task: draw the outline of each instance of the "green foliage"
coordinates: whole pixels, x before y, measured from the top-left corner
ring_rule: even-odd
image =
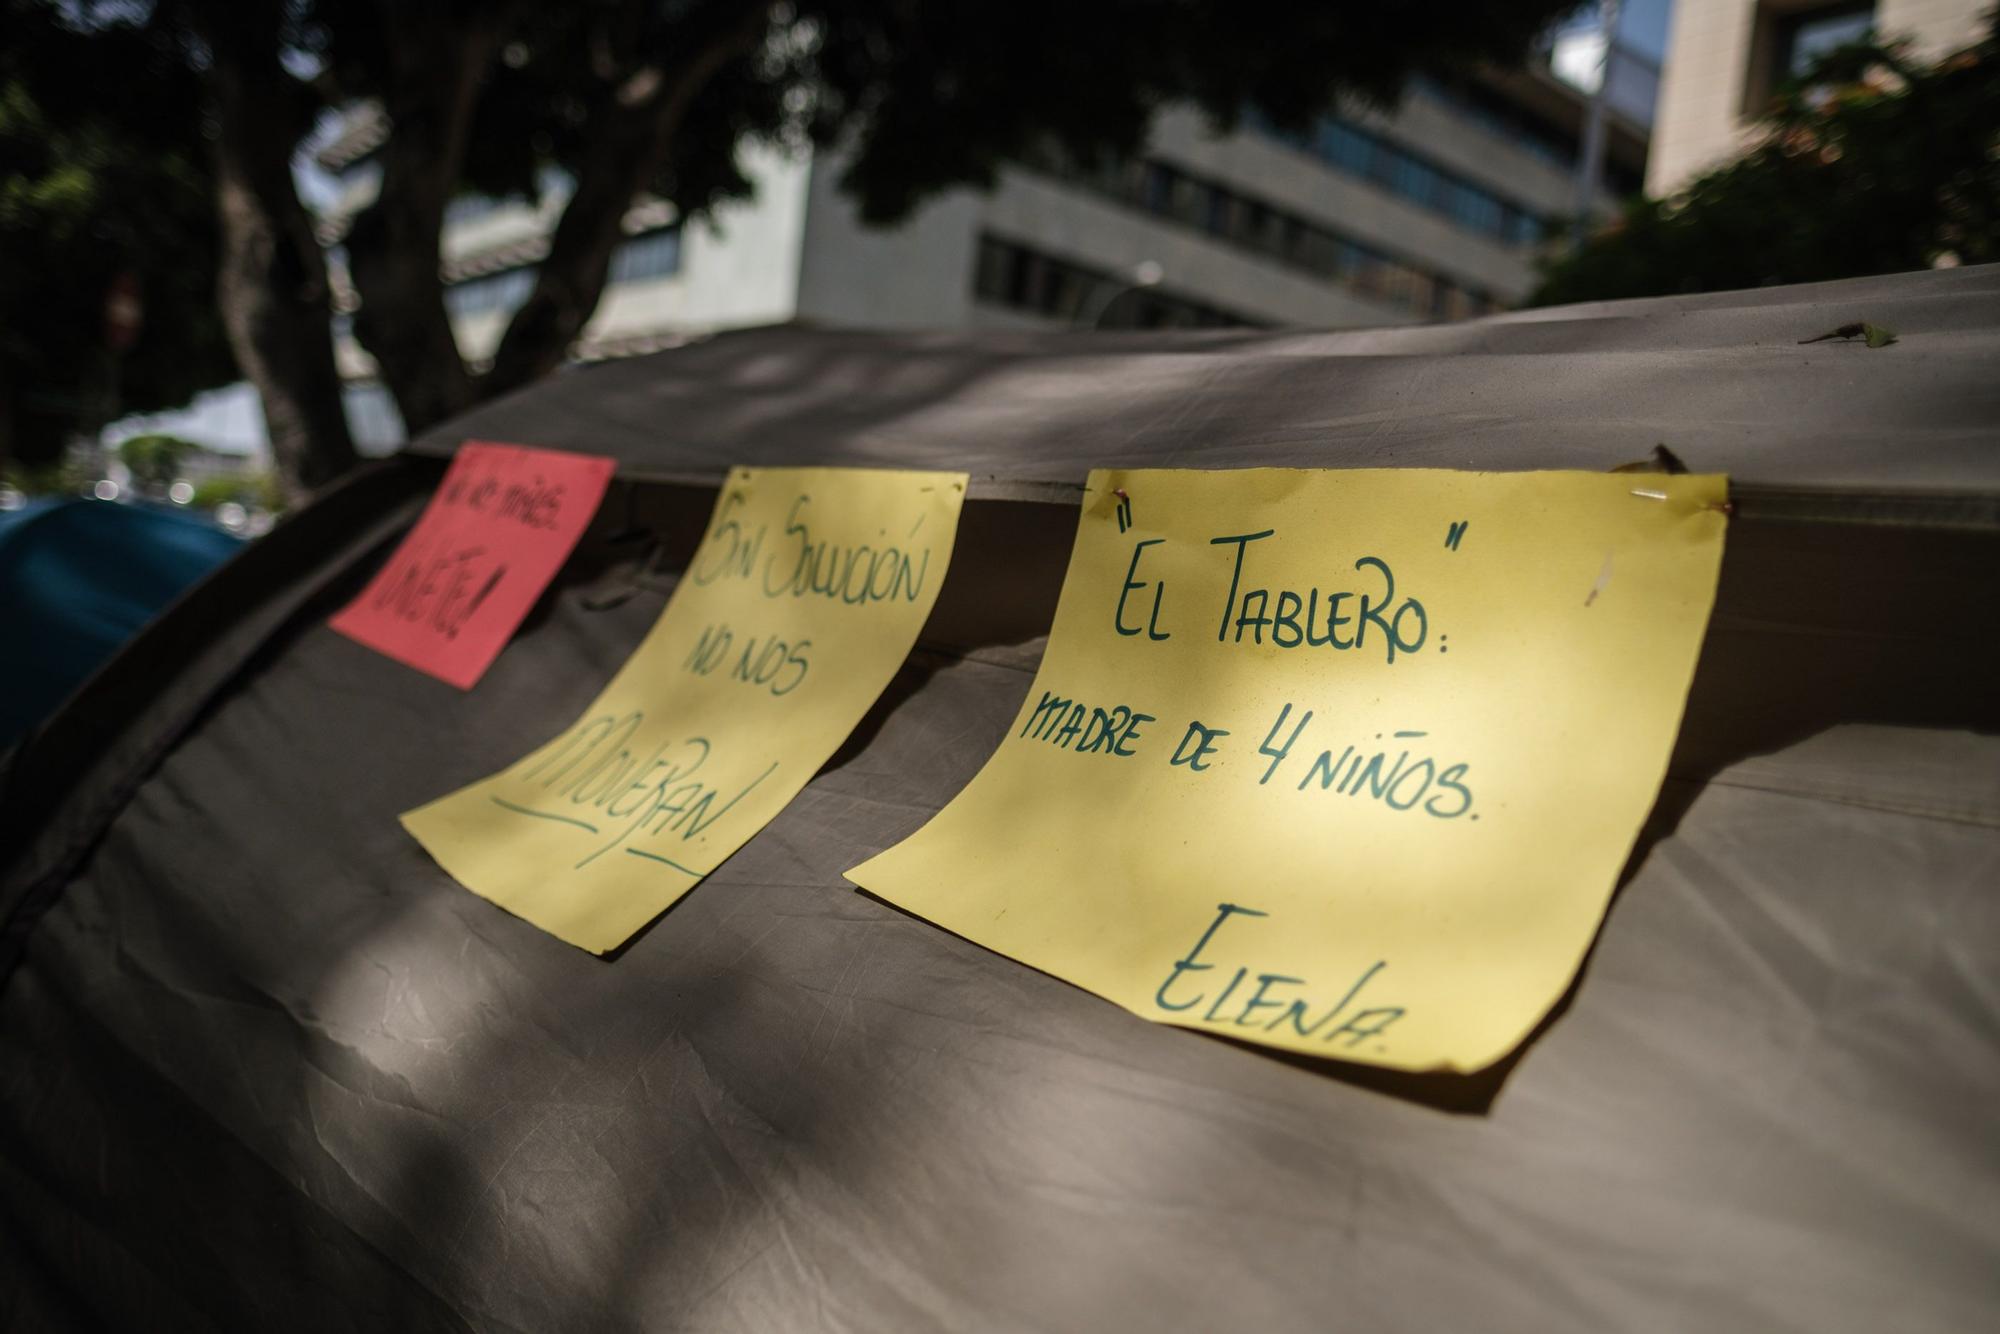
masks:
[[[209,511],[228,502],[246,503],[245,495],[247,479],[241,476],[212,477],[196,484],[189,503],[191,507]]]
[[[1616,220],[1575,253],[1549,262],[1531,304],[1541,305],[1796,283],[2000,259],[2000,47],[1991,33],[1985,40],[1928,68],[1913,64],[1902,45],[1867,43],[1838,50],[1777,95],[1762,140],[1743,158],[1698,178],[1673,199],[1633,199]]]
[[[1869,349],[1875,349],[1892,345],[1898,341],[1896,333],[1890,328],[1869,322],[1862,321],[1845,324],[1818,336],[1797,340],[1802,344],[1861,338]]]
[[[223,504],[232,502],[254,509],[260,508],[276,514],[285,510],[285,496],[279,479],[273,473],[259,472],[209,478],[195,485],[193,495],[189,503],[193,509],[213,510]]]
[[[937,192],[959,185],[990,187],[1002,165],[1051,144],[1084,162],[1136,150],[1159,109],[1190,102],[1224,125],[1253,105],[1285,128],[1303,128],[1345,95],[1386,103],[1413,72],[1441,71],[1482,59],[1512,60],[1578,0],[1405,0],[1394,6],[1298,3],[1294,0],[1200,0],[1164,5],[1155,0],[1014,0],[1007,4],[911,3],[907,0],[792,0],[772,7],[767,40],[720,70],[698,94],[689,122],[645,186],[690,214],[750,190],[736,157],[744,141],[842,146],[850,152],[842,182],[870,222],[894,223]],[[712,0],[670,5],[599,0],[595,3],[534,6],[510,33],[480,102],[466,165],[467,187],[488,195],[534,197],[537,165],[576,167],[595,129],[607,47],[621,52],[632,68],[700,40],[741,7]],[[379,60],[365,54],[380,35],[359,18],[339,17],[327,25],[329,52],[363,53],[334,63],[350,92],[372,92]]]
[[[196,444],[170,435],[156,433],[129,437],[118,446],[119,457],[130,472],[134,483],[145,491],[162,491],[180,476],[184,461],[200,449]]]
[[[73,458],[65,457],[57,461],[28,465],[12,461],[0,467],[0,483],[13,488],[28,496],[51,495],[82,495],[98,480],[91,471]]]
[[[216,223],[195,75],[128,28],[73,28],[54,6],[34,0],[0,0],[0,454],[34,466],[54,461],[71,432],[91,427],[114,403],[120,411],[172,407],[235,375],[214,305]],[[136,278],[146,313],[136,342],[113,366],[104,328],[105,294],[121,273]]]

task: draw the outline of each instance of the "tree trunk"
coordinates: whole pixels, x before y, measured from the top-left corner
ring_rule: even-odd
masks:
[[[479,390],[483,398],[511,391],[557,367],[592,315],[603,290],[613,252],[623,238],[622,219],[635,198],[658,173],[696,95],[725,64],[751,50],[769,22],[769,5],[760,1],[745,5],[728,23],[705,37],[689,40],[678,58],[645,64],[619,78],[601,97],[590,119],[590,139],[577,173],[575,189],[557,226],[531,294],[514,315]]]
[[[261,397],[274,460],[288,496],[296,501],[348,471],[358,460],[345,419],[331,336],[331,302],[323,255],[291,178],[291,159],[304,127],[299,90],[278,63],[276,49],[261,51],[249,33],[230,33],[226,14],[207,33],[213,57],[208,82],[220,126],[214,148],[222,247],[218,277],[218,301],[232,350]]]
[[[376,360],[412,435],[472,405],[476,389],[454,337],[440,279],[440,242],[445,210],[457,187],[478,94],[499,47],[520,11],[512,4],[488,13],[481,22],[455,20],[440,6],[388,6],[385,10],[392,75],[384,106],[392,127],[384,152],[384,169],[378,199],[358,216],[347,240],[352,277],[363,301],[355,323],[356,335]]]

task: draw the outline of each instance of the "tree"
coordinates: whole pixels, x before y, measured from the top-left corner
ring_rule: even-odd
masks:
[[[178,479],[185,461],[199,451],[198,445],[168,434],[150,433],[129,437],[118,446],[119,457],[130,473],[133,482],[144,494],[163,495],[172,483]]]
[[[70,436],[97,427],[115,409],[145,410],[171,407],[236,374],[212,294],[218,231],[201,131],[199,84],[179,62],[158,60],[151,45],[128,30],[87,34],[48,23],[11,0],[0,0],[0,460],[31,473],[53,468]],[[106,329],[107,295],[123,289],[143,307],[142,322]],[[98,91],[106,85],[120,90],[117,106],[106,106]]]
[[[223,243],[219,299],[237,357],[263,395],[279,466],[311,486],[352,461],[327,334],[332,311],[324,257],[290,178],[291,153],[322,112],[373,99],[390,121],[379,193],[344,239],[360,307],[353,326],[414,431],[556,367],[595,310],[629,205],[650,193],[690,216],[749,189],[735,153],[745,141],[844,146],[849,164],[843,181],[870,222],[890,222],[952,185],[991,186],[1002,163],[1050,145],[1085,163],[1136,150],[1157,110],[1190,101],[1225,126],[1252,105],[1283,127],[1302,128],[1344,95],[1393,99],[1407,74],[1491,58],[1511,59],[1576,0],[1410,0],[1395,6],[1279,0],[1013,0],[578,0],[558,6],[514,0],[13,0],[38,6],[52,25],[82,12],[93,33],[131,28],[200,76],[213,117],[212,149]],[[489,368],[466,365],[453,339],[438,271],[444,208],[458,192],[531,196],[545,167],[560,167],[574,183],[528,298],[514,313]]]
[[[1549,264],[1531,305],[1796,283],[2000,259],[2000,48],[1991,32],[1985,40],[1930,67],[1914,62],[1902,44],[1865,42],[1829,53],[1814,69],[1778,92],[1762,140],[1744,157],[1698,178],[1672,199],[1633,199],[1618,218],[1571,255]]]

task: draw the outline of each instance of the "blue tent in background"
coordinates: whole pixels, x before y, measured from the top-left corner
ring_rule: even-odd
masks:
[[[49,715],[90,674],[146,622],[242,545],[240,540],[217,527],[179,513],[85,499],[42,499],[0,516],[0,684],[0,749],[10,745]]]

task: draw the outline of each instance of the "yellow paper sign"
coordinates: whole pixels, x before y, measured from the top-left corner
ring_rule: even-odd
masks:
[[[1565,989],[1591,941],[1617,876],[1662,780],[1715,591],[1725,524],[1720,476],[1268,470],[1093,472],[1046,656],[1008,737],[970,785],[915,836],[848,873],[862,887],[973,940],[1091,990],[1145,1017],[1302,1052],[1411,1070],[1483,1068],[1516,1047]]]
[[[708,531],[661,617],[600,696],[571,728],[512,767],[401,816],[403,824],[459,883],[572,944],[601,954],[616,947],[687,892],[782,810],[860,721],[909,654],[950,564],[966,474],[828,469],[736,469],[722,489]]]

